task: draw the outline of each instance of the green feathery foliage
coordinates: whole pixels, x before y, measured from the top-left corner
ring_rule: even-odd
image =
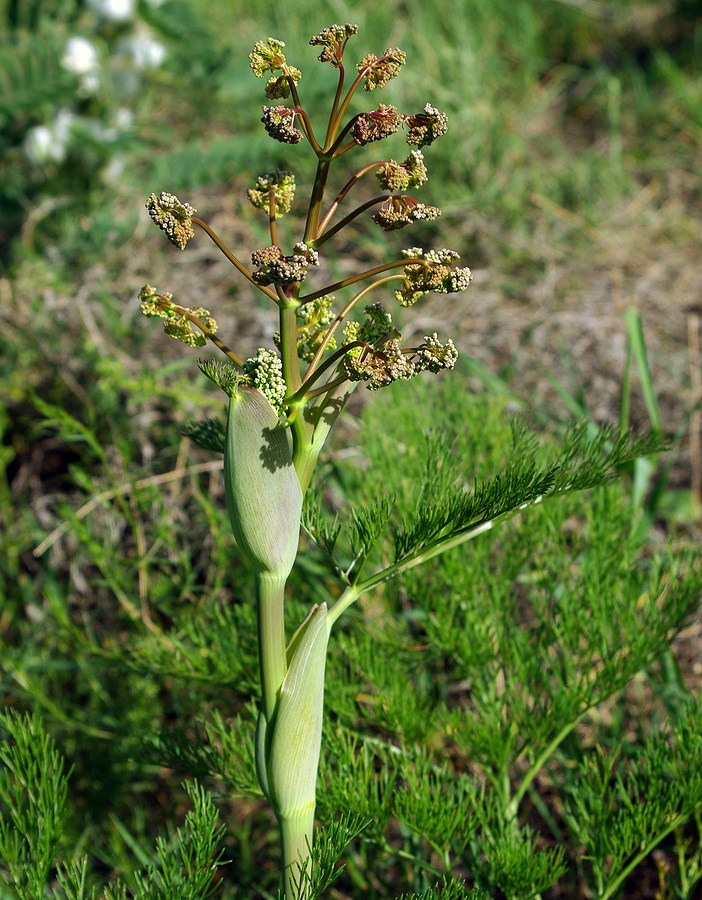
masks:
[[[458,880],[443,877],[441,884],[420,893],[403,894],[397,900],[490,900],[490,895],[478,887],[469,890],[465,885],[465,883]]]
[[[628,874],[668,835],[690,818],[702,805],[702,704],[698,701],[689,701],[678,720],[668,729],[651,737],[628,757],[616,752],[606,753],[603,749],[583,759],[576,776],[568,788],[567,819],[583,849],[581,864],[597,898],[608,898],[616,895]]]
[[[183,434],[191,439],[202,448],[217,453],[224,453],[226,428],[222,420],[214,417],[201,422],[189,423],[183,430]]]
[[[63,758],[37,718],[22,715],[11,710],[0,715],[0,765],[0,885],[20,900],[33,900],[44,895],[63,830],[68,790],[68,776]]]
[[[345,813],[332,821],[327,827],[319,829],[315,836],[315,843],[310,856],[302,866],[295,880],[296,890],[310,900],[322,900],[327,891],[343,872],[345,865],[339,861],[348,845],[366,829],[369,822],[359,815]],[[282,900],[283,896],[279,891],[278,898]]]

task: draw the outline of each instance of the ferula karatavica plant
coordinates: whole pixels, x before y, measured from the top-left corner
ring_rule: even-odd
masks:
[[[452,341],[429,333],[417,346],[406,347],[383,301],[410,307],[427,294],[463,292],[472,280],[470,269],[459,266],[457,251],[410,246],[396,259],[320,287],[310,285],[315,270],[337,234],[366,214],[381,230],[392,231],[439,217],[441,211],[409,194],[428,180],[423,150],[447,132],[447,116],[428,102],[420,111],[404,115],[393,105],[380,102],[373,108],[351,113],[355,95],[371,98],[401,71],[406,55],[395,46],[378,56],[370,52],[348,67],[346,57],[357,26],[334,24],[312,37],[310,44],[319,51],[318,60],[336,70],[338,79],[326,125],[321,126],[304,108],[300,92],[301,71],[286,61],[283,42],[272,38],[256,43],[250,57],[253,74],[267,79],[262,124],[272,139],[286,144],[307,143],[318,162],[307,204],[304,232],[292,239],[280,228],[280,220],[297,204],[294,174],[281,168],[259,174],[248,191],[248,200],[268,218],[270,242],[243,261],[234,254],[191,205],[166,192],[151,195],[146,204],[151,218],[181,250],[201,228],[245,279],[278,309],[278,328],[271,345],[246,360],[219,337],[216,322],[208,309],[183,305],[171,294],[146,285],[139,294],[144,314],[162,318],[168,335],[197,348],[212,342],[226,360],[200,362],[200,369],[228,395],[228,419],[224,436],[203,428],[202,442],[224,451],[227,506],[238,547],[255,572],[261,699],[256,736],[257,779],[278,820],[282,851],[282,892],[287,900],[309,896],[318,764],[321,746],[325,661],[330,632],[337,619],[359,596],[407,569],[490,528],[494,523],[549,495],[591,486],[628,454],[622,442],[600,440],[598,461],[578,469],[586,438],[576,431],[559,464],[545,470],[512,472],[480,493],[463,492],[441,513],[430,512],[396,540],[396,559],[369,575],[362,572],[372,535],[359,538],[360,548],[350,566],[336,568],[339,586],[335,597],[306,597],[309,611],[292,636],[284,632],[285,585],[297,556],[304,496],[329,433],[350,396],[362,382],[372,391],[422,373],[453,368],[458,354]],[[408,147],[405,157],[381,158],[345,172],[347,180],[330,200],[326,186],[333,166],[349,163],[358,147],[402,135]],[[378,191],[354,207],[351,201],[355,187],[376,180]],[[328,531],[319,542],[333,550],[334,536]]]

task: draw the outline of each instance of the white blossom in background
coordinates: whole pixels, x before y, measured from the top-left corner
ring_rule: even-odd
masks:
[[[114,117],[115,127],[122,131],[129,129],[132,125],[134,121],[134,113],[129,107],[120,107],[116,112]]]
[[[25,156],[29,162],[35,165],[42,165],[62,162],[66,156],[72,128],[75,121],[75,115],[68,109],[61,109],[49,125],[37,125],[27,131],[23,143],[23,149]]]
[[[167,53],[165,46],[146,30],[141,29],[136,33],[123,39],[118,46],[118,51],[128,57],[137,71],[143,71],[156,68],[162,64],[166,57]]]
[[[89,39],[79,36],[73,36],[67,40],[62,59],[62,64],[65,69],[79,76],[82,89],[87,93],[95,93],[100,85],[100,69],[98,49]]]
[[[51,127],[44,125],[39,125],[29,128],[24,137],[23,146],[23,152],[28,161],[36,166],[52,162],[61,162],[65,155],[65,149],[56,140]]]
[[[103,172],[103,178],[106,183],[113,184],[121,180],[126,168],[126,160],[123,155],[119,155],[113,157],[109,162]]]
[[[146,74],[162,65],[167,56],[167,48],[139,18],[138,7],[139,0],[85,0],[84,4],[93,15],[92,33],[87,36],[74,35],[66,39],[61,60],[62,68],[76,76],[80,86],[75,97],[75,111],[64,109],[57,111],[53,119],[29,128],[23,137],[22,152],[27,162],[37,168],[60,165],[74,148],[77,159],[94,160],[90,152],[96,143],[103,145],[105,159],[104,176],[107,181],[119,180],[125,161],[109,163],[110,152],[108,145],[114,143],[133,126],[134,113],[130,106],[136,101]],[[85,98],[95,98],[89,116],[84,115]],[[164,0],[144,0],[149,6],[160,6]],[[111,105],[115,100],[120,104],[116,109]],[[47,168],[44,174],[48,177],[51,171]]]
[[[130,21],[134,18],[135,12],[135,0],[86,0],[86,4],[89,9],[104,20],[112,22],[125,22]]]

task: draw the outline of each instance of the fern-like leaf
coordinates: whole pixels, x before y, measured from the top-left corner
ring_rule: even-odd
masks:
[[[224,453],[226,429],[224,423],[220,420],[216,418],[211,418],[204,421],[190,423],[186,425],[183,431],[184,435],[190,438],[202,448],[215,452]]]

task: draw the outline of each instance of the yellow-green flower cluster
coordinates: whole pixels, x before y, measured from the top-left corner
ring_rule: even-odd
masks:
[[[406,140],[409,145],[415,145],[419,147],[428,146],[447,131],[448,116],[436,108],[427,103],[422,113],[403,117],[408,129]]]
[[[292,256],[284,256],[279,247],[272,245],[254,252],[251,257],[253,265],[259,267],[252,277],[256,284],[263,286],[273,283],[284,286],[303,281],[307,274],[308,266],[319,266],[318,252],[299,241],[294,246]]]
[[[398,333],[392,324],[392,317],[388,310],[380,303],[376,302],[365,306],[366,320],[362,323],[351,321],[347,322],[344,328],[344,345],[357,341],[361,341],[370,345],[382,339],[398,336]],[[361,348],[352,348],[348,353],[359,356]]]
[[[352,347],[344,358],[343,366],[346,374],[350,381],[365,381],[368,390],[377,390],[398,380],[407,381],[424,371],[436,373],[444,369],[452,369],[459,355],[451,338],[442,344],[436,333],[425,336],[423,343],[415,348],[402,349],[399,338],[395,336],[360,347]],[[356,329],[350,329],[349,334],[355,333]]]
[[[253,206],[268,212],[270,207],[270,190],[274,191],[274,208],[276,217],[280,217],[290,211],[295,191],[295,176],[290,172],[279,168],[272,172],[258,177],[255,188],[247,190],[247,197]]]
[[[382,57],[378,57],[371,53],[366,55],[356,66],[357,70],[364,75],[364,90],[369,91],[384,87],[390,80],[398,75],[402,66],[406,61],[406,55],[399,47],[386,49]]]
[[[151,218],[166,234],[171,242],[180,249],[184,249],[188,242],[194,235],[192,224],[192,216],[198,211],[189,204],[181,201],[173,194],[166,192],[162,192],[157,196],[154,192],[149,196],[145,205]]]
[[[170,292],[158,293],[155,288],[147,284],[141,290],[139,294],[142,313],[148,317],[158,317],[164,320],[163,326],[165,333],[188,346],[201,347],[205,345],[208,338],[205,331],[211,334],[216,333],[218,325],[207,309],[200,307],[191,309],[173,304],[173,296]]]
[[[248,359],[244,362],[243,370],[249,384],[258,389],[268,400],[275,410],[279,411],[286,394],[286,385],[283,377],[282,362],[280,358],[274,351],[263,348],[258,348],[256,357]]]
[[[268,38],[266,43],[259,41],[255,43],[253,51],[249,55],[251,69],[256,77],[263,77],[269,72],[273,72],[282,71],[286,64],[286,58],[282,51],[285,46],[285,42],[272,38]]]
[[[335,24],[327,27],[310,39],[310,45],[324,47],[318,58],[320,62],[330,62],[334,67],[338,67],[341,63],[346,42],[352,36],[358,33],[358,26],[347,22],[344,26]]]
[[[376,170],[376,176],[382,189],[396,193],[423,185],[428,179],[427,171],[422,152],[414,149],[403,162],[399,163],[392,159],[386,162]]]
[[[402,252],[407,258],[418,258],[422,261],[409,263],[404,269],[404,278],[401,289],[395,292],[396,297],[402,306],[412,306],[416,301],[429,292],[446,293],[454,293],[466,290],[472,280],[472,273],[469,268],[453,267],[453,263],[460,258],[457,252],[447,249],[443,249],[425,252],[420,247],[413,247]]]
[[[293,126],[298,113],[293,109],[284,106],[262,107],[263,115],[261,120],[267,133],[277,141],[288,144],[298,144],[303,138],[303,133]]]
[[[408,196],[390,196],[372,217],[373,221],[386,231],[397,230],[417,221],[422,220],[432,221],[442,214],[441,209],[421,203]]]
[[[333,305],[335,299],[334,295],[325,295],[301,306],[297,312],[298,322],[297,335],[297,351],[300,358],[308,362],[312,360],[335,316]],[[336,349],[336,341],[332,338],[326,343],[326,349],[330,351]]]

